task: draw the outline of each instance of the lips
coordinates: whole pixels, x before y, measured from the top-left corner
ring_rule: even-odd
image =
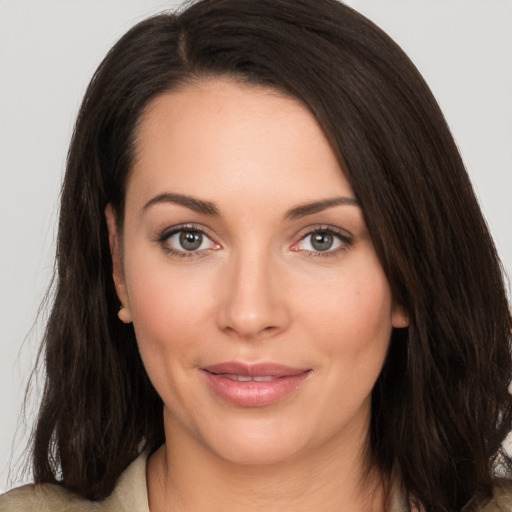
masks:
[[[251,381],[258,382],[264,382],[271,381],[275,380],[281,377],[265,376],[255,376],[255,377],[237,374],[218,374],[226,378],[234,381],[243,382],[247,382]]]
[[[208,366],[201,369],[211,390],[223,400],[242,407],[261,407],[270,405],[281,400],[299,388],[311,373],[311,369],[298,368],[272,363],[247,364],[238,362],[226,362]]]

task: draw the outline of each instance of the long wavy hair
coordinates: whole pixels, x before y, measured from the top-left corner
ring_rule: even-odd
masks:
[[[135,133],[140,117],[154,97],[198,81],[221,76],[274,88],[300,100],[315,116],[339,158],[362,209],[376,251],[396,299],[410,315],[410,328],[393,331],[388,356],[373,392],[371,425],[368,444],[371,461],[383,475],[398,474],[410,504],[420,504],[425,511],[457,511],[487,502],[492,495],[496,470],[509,475],[510,461],[502,450],[502,441],[511,428],[511,323],[499,260],[460,157],[442,113],[422,77],[397,44],[366,18],[335,0],[202,0],[177,13],[163,13],[139,23],[118,41],[96,71],[81,106],[70,147],[62,193],[58,235],[55,296],[44,339],[45,387],[33,441],[33,470],[36,483],[55,482],[89,499],[98,500],[110,495],[120,474],[143,450],[154,451],[164,440],[162,402],[150,382],[141,361],[132,325],[120,323],[104,214],[106,204],[112,203],[122,228],[125,190],[135,151]]]

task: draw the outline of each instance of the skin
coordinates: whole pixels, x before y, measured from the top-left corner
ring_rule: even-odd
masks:
[[[164,403],[165,445],[150,457],[147,469],[150,510],[196,511],[235,510],[381,510],[384,498],[378,473],[371,471],[363,478],[366,466],[365,451],[371,408],[371,391],[385,360],[392,327],[405,327],[408,318],[395,302],[369,237],[362,212],[336,157],[312,114],[300,102],[269,89],[219,79],[192,85],[156,98],[145,112],[138,129],[136,161],[127,185],[125,219],[121,234],[117,229],[113,210],[106,208],[117,293],[124,307],[120,312],[121,321],[133,322],[141,354],[149,376]],[[221,399],[207,386],[201,367],[225,361],[261,362],[270,361],[311,370],[303,384],[282,399],[265,407],[242,407]],[[179,233],[168,234],[185,224],[205,232],[200,251],[185,251],[179,242]],[[217,213],[195,211],[195,206],[162,199],[162,194],[178,194],[212,203]],[[332,249],[320,251],[312,244],[311,231],[332,229]],[[298,213],[297,207],[334,198],[349,198],[348,204],[332,204]]]

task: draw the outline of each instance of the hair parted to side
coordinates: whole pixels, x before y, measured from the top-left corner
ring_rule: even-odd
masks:
[[[135,151],[137,123],[150,101],[160,94],[199,80],[222,77],[273,87],[298,99],[314,113],[340,160],[360,204],[377,253],[395,297],[410,316],[410,327],[393,331],[388,357],[373,393],[368,464],[375,464],[384,475],[399,474],[408,497],[428,511],[453,511],[484,502],[492,495],[493,474],[499,462],[504,473],[510,470],[510,461],[501,451],[501,443],[512,426],[511,399],[507,389],[512,373],[510,349],[511,324],[499,261],[462,162],[445,121],[429,89],[411,62],[391,39],[361,15],[334,0],[202,0],[177,14],[161,14],[136,25],[113,47],[96,72],[84,98],[71,143],[62,194],[57,250],[56,294],[44,341],[46,384],[33,444],[33,467],[36,482],[57,482],[89,499],[102,499],[111,493],[121,472],[143,449],[153,451],[164,441],[162,402],[149,381],[141,361],[132,327],[119,322],[104,209],[111,202],[122,229],[125,189]]]

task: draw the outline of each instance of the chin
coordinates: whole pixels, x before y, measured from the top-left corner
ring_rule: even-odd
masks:
[[[256,421],[251,424],[237,425],[230,428],[225,425],[217,435],[207,435],[203,440],[211,451],[218,457],[232,464],[247,465],[273,465],[286,462],[296,457],[307,449],[308,444],[304,434],[299,432],[299,429],[294,429],[289,425],[284,425],[282,421],[275,424],[262,421]]]

